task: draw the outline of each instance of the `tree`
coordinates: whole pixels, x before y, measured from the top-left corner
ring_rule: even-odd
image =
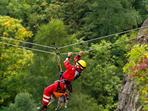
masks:
[[[117,95],[118,89],[120,85],[120,80],[117,67],[113,64],[113,59],[111,54],[112,54],[111,48],[112,46],[110,42],[107,42],[103,41],[99,44],[96,44],[91,47],[95,50],[94,51],[91,59],[87,62],[91,64],[88,68],[87,72],[85,74],[85,78],[82,83],[82,87],[84,87],[85,91],[86,92],[97,101],[97,104],[102,106],[102,110],[109,110],[111,111],[116,107],[115,104],[117,100],[115,99]]]
[[[79,111],[77,110],[82,111],[95,111],[102,110],[103,111],[102,108],[103,107],[99,107],[96,102],[95,99],[94,99],[89,96],[82,93],[76,93],[74,94],[73,94],[70,100],[68,105],[68,109],[66,110],[71,111]]]
[[[148,6],[147,8],[148,0],[135,0],[133,5],[135,8],[135,9],[139,11],[144,21],[147,17],[147,14],[146,14],[148,11]]]
[[[5,16],[0,16],[0,36],[1,34],[0,43],[0,49],[1,53],[0,60],[0,69],[1,67],[0,76],[0,80],[1,78],[0,85],[1,90],[0,97],[1,102],[0,104],[7,104],[10,100],[10,98],[14,97],[17,91],[21,89],[13,86],[15,82],[19,80],[19,75],[31,64],[31,62],[33,55],[31,51],[24,49],[18,47],[22,44],[21,43],[19,40],[23,41],[29,38],[31,38],[32,34],[31,32],[21,25],[19,20]],[[16,47],[15,47],[11,45],[16,45]],[[16,38],[18,40],[15,40]],[[13,38],[14,40],[12,40]]]
[[[26,110],[31,111],[36,111],[35,103],[34,103],[33,99],[32,99],[30,94],[28,93],[21,93],[17,94],[17,96],[15,98],[15,103],[14,104],[10,104],[9,108],[7,108],[7,111],[13,111],[11,110],[16,111],[28,111]]]
[[[7,4],[6,8],[7,6],[7,11],[9,15],[9,16],[14,17],[18,19],[21,19],[22,20],[24,25],[30,29],[33,33],[36,33],[38,29],[38,28],[41,24],[45,24],[48,23],[51,18],[58,18],[60,15],[60,6],[55,4],[51,4],[50,1],[51,0],[30,0],[32,1],[28,0],[16,0],[18,1],[14,0],[9,0],[11,1]]]
[[[39,30],[36,35],[35,40],[37,43],[44,44],[44,45],[61,46],[65,44],[66,41],[67,43],[68,39],[68,34],[66,30],[66,27],[65,27],[63,22],[60,20],[56,19],[52,19],[48,24],[44,25],[42,25],[39,29]]]
[[[86,39],[94,38],[100,36],[118,32],[136,27],[141,23],[141,18],[138,12],[133,8],[132,7],[132,0],[129,1],[125,0],[105,0],[92,0],[90,4],[90,12],[84,19],[85,25],[83,26],[82,35],[85,36]]]
[[[72,34],[75,33],[79,33],[79,31],[83,25],[84,24],[83,19],[83,18],[87,16],[87,12],[89,12],[89,5],[88,7],[89,0],[53,0],[54,5],[55,4],[59,4],[61,7],[61,11],[63,14],[62,13],[61,17],[66,25],[68,25],[69,29],[69,30]]]
[[[7,15],[8,13],[7,7],[9,0],[1,0],[0,3],[0,11],[1,9],[0,15]]]

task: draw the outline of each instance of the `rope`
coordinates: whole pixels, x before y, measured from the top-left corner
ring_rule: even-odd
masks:
[[[72,44],[66,45],[58,48],[61,49],[72,46],[83,43],[88,42],[94,41],[97,40],[106,38],[116,35],[124,34],[125,33],[138,30],[139,29],[143,29],[148,28],[148,26],[143,26],[145,27],[141,27],[133,29],[128,30],[121,32],[108,35],[99,37],[92,39],[80,42]]]
[[[62,71],[61,59],[60,55],[61,57],[60,52],[58,48],[56,48],[56,53],[55,51],[56,54],[57,62],[59,70],[59,72],[63,72]]]
[[[47,51],[36,49],[23,46],[13,45],[15,44],[6,43],[0,42],[0,43],[13,46],[14,47],[18,47],[27,49],[39,52],[51,54],[55,54],[55,53]]]
[[[23,41],[17,39],[4,37],[0,37],[0,38],[4,38],[11,41],[13,40],[16,41],[27,44],[29,44],[42,47],[51,49],[55,49],[55,47],[48,46],[35,43]]]

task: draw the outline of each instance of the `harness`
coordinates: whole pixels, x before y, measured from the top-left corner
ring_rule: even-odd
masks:
[[[56,91],[57,92],[61,91],[60,85],[60,81],[58,81],[58,85]]]
[[[62,89],[61,91],[60,82],[62,82],[62,80],[58,80],[57,82],[58,82],[57,88],[55,92],[53,92],[53,96],[56,98],[58,98],[65,95],[66,93],[65,92],[66,88],[64,91]],[[63,82],[64,82],[65,81],[63,81]]]
[[[56,91],[57,92],[61,93],[66,92],[64,91],[66,90],[62,91],[60,86],[60,82],[64,82],[64,80],[59,80],[57,81],[58,83]]]

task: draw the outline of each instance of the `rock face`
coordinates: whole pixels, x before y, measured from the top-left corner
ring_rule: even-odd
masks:
[[[140,29],[138,34],[137,41],[137,42],[142,43],[148,43],[148,19],[146,19],[143,24],[143,25],[141,26],[145,28]]]
[[[140,111],[142,110],[142,106],[140,104],[138,100],[139,100],[139,93],[138,93],[136,85],[135,85],[133,80],[132,80],[128,77],[126,77],[125,83],[121,89],[119,96],[119,101],[118,106],[116,110],[117,111]]]
[[[117,108],[115,111],[142,111],[142,107],[143,108],[141,104],[140,106],[139,99],[139,94],[136,86],[133,80],[127,76],[126,78],[125,76],[125,80],[123,85],[119,93],[119,100]],[[148,19],[146,19],[143,24],[142,27],[144,27],[140,29],[137,37],[137,42],[143,44],[148,44]]]

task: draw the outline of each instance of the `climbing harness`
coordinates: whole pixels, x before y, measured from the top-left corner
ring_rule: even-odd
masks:
[[[48,105],[48,106],[55,101],[57,101],[57,105],[55,109],[55,111],[61,110],[62,109],[67,108],[68,101],[69,97],[68,99],[68,93],[66,92],[61,92],[60,83],[60,82],[64,82],[64,80],[58,80],[58,83],[57,88],[55,92],[53,92],[53,96],[52,94],[51,99]]]

